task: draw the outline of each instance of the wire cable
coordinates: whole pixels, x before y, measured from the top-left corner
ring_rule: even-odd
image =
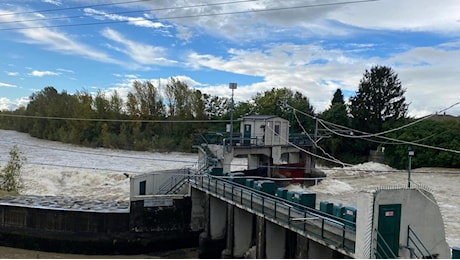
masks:
[[[125,11],[115,12],[100,14],[100,16],[125,14],[134,13],[146,12],[159,11],[173,10],[182,9],[202,7],[215,6],[233,4],[238,4],[248,2],[254,2],[260,0],[241,0],[239,1],[222,2],[216,3],[211,3],[194,5],[174,7],[156,8],[152,9],[148,9],[129,11]],[[29,19],[10,21],[0,22],[0,26],[1,24],[20,23],[22,22],[41,21],[57,20],[66,19],[89,17],[87,15],[78,15],[74,16],[65,16],[53,17],[41,18]],[[90,8],[94,6],[85,6],[84,8]],[[133,2],[139,2],[138,0]],[[73,7],[68,9],[74,9]],[[96,7],[100,5],[95,5]],[[36,11],[39,12],[41,11]]]
[[[349,1],[328,3],[316,4],[305,5],[285,7],[270,8],[262,9],[256,9],[239,11],[235,11],[216,13],[205,13],[190,15],[168,16],[153,18],[131,19],[128,21],[110,21],[100,22],[80,23],[72,24],[50,25],[34,26],[22,27],[4,28],[0,28],[0,31],[21,30],[48,28],[71,27],[83,26],[96,25],[115,24],[120,23],[127,23],[139,21],[150,21],[167,20],[171,20],[191,18],[205,17],[216,16],[231,15],[266,12],[282,11],[298,9],[323,7],[332,6],[354,4],[372,2],[381,1],[379,0],[357,0],[355,1]]]
[[[20,118],[39,119],[58,120],[81,121],[104,122],[120,122],[143,123],[219,123],[230,122],[230,120],[171,120],[167,119],[163,120],[136,119],[114,119],[92,118],[61,117],[43,116],[14,115],[16,114],[5,114],[0,112],[0,117],[13,117]]]
[[[89,8],[105,6],[109,6],[127,4],[142,2],[147,2],[152,1],[154,0],[134,0],[130,1],[127,1],[111,3],[97,4],[81,6],[73,7],[60,8],[48,9],[32,11],[17,12],[2,14],[0,14],[0,18],[2,16],[16,15],[23,14],[40,13],[51,12],[60,11],[71,10]]]
[[[327,130],[339,136],[351,138],[363,139],[370,136],[379,138],[400,143],[401,144],[407,144],[415,146],[438,150],[447,152],[460,153],[460,151],[458,150],[444,148],[421,144],[409,141],[406,141],[388,137],[380,136],[380,133],[374,134],[373,135],[358,130],[335,124],[317,118],[299,110],[289,105],[286,106],[296,110],[309,117],[316,120]],[[358,136],[343,134],[328,128],[324,122],[326,122],[329,124],[342,127],[342,128],[350,130],[353,132],[360,132],[366,135],[358,135]],[[441,112],[446,111],[460,104],[460,102],[458,102],[440,111]],[[399,127],[399,129],[403,128]]]

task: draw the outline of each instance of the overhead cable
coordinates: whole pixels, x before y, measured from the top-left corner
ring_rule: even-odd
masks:
[[[109,21],[101,22],[79,23],[72,24],[50,25],[33,26],[23,27],[4,28],[0,28],[0,31],[15,30],[23,30],[34,29],[47,28],[70,27],[111,24],[136,22],[137,21],[148,21],[169,20],[204,17],[217,16],[242,14],[255,13],[266,12],[281,11],[299,9],[342,5],[343,5],[372,2],[381,1],[379,0],[358,0],[354,1],[349,1],[328,3],[316,4],[305,5],[285,7],[281,7],[261,9],[255,9],[239,11],[235,11],[215,13],[206,13],[190,15],[168,16],[152,18],[138,18],[130,19],[127,21]]]

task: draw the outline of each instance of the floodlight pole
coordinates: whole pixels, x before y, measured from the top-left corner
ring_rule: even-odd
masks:
[[[234,90],[237,89],[237,83],[229,83],[229,87],[232,91],[231,100],[231,107],[230,130],[230,146],[233,146],[233,125],[234,107]]]
[[[411,157],[414,156],[414,152],[410,146],[408,149],[408,188],[412,187],[411,186]]]

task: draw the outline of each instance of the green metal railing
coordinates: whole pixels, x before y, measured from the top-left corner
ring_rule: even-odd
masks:
[[[337,248],[341,248],[352,255],[354,251],[356,233],[354,225],[345,222],[346,220],[339,220],[335,217],[321,211],[298,204],[294,204],[283,199],[267,193],[262,193],[256,190],[225,179],[221,177],[206,175],[192,177],[191,183],[192,187],[202,190],[231,204],[239,205],[248,211],[259,215],[273,222],[284,226],[295,232],[307,234]]]
[[[410,258],[416,257],[417,258],[433,259],[434,258],[433,254],[429,251],[421,240],[417,235],[413,229],[412,229],[409,224],[408,228],[407,247],[410,251]]]
[[[376,232],[377,236],[377,241],[375,244],[377,248],[375,250],[375,254],[377,259],[395,259],[398,257],[397,256],[393,251],[392,249],[388,244],[385,239],[377,229],[373,230]]]

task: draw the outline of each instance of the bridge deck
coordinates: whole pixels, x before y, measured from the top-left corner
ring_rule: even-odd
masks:
[[[354,257],[355,239],[355,228],[349,225],[346,225],[328,216],[323,212],[300,205],[294,205],[285,200],[250,188],[215,176],[205,175],[195,177],[191,182],[192,187],[205,192],[228,203],[232,204],[242,209],[257,215],[263,217],[267,220],[277,224],[304,236],[350,257]]]

